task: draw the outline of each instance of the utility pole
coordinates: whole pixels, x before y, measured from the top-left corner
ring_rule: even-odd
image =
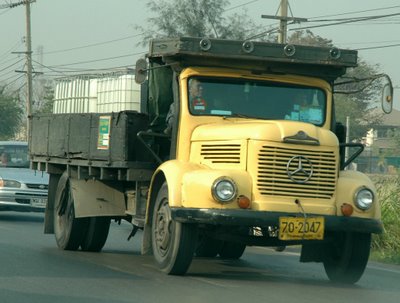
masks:
[[[281,0],[280,7],[280,17],[281,15],[279,30],[279,35],[278,42],[281,43],[286,43],[287,39],[287,29],[288,5],[288,0]]]
[[[288,21],[297,22],[304,22],[309,21],[305,18],[288,17],[288,12],[289,4],[288,0],[280,0],[280,16],[267,15],[263,15],[261,16],[262,18],[271,19],[276,19],[280,20],[279,31],[278,42],[281,43],[286,43],[287,41],[287,29]]]
[[[31,0],[26,0],[25,6],[26,8],[26,48],[27,46],[26,52],[27,74],[27,99],[26,103],[27,117],[27,139],[29,139],[30,133],[29,125],[29,121],[32,111],[32,98],[33,94],[32,81],[32,56],[31,33],[31,15],[30,6]]]
[[[30,133],[29,126],[29,119],[31,115],[32,101],[33,92],[32,77],[32,54],[31,31],[31,17],[30,4],[37,0],[20,0],[20,1],[12,3],[0,5],[0,9],[9,8],[13,8],[21,5],[25,5],[26,11],[26,51],[24,52],[26,56],[26,63],[27,69],[26,73],[27,77],[27,86],[26,101],[27,123],[27,141],[29,138]]]

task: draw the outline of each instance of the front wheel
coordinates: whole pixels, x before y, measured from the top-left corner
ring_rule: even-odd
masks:
[[[335,235],[333,243],[326,246],[325,257],[324,255],[323,263],[327,276],[332,282],[350,284],[356,283],[361,277],[366,267],[369,258],[371,239],[371,234],[367,233],[342,233]]]
[[[67,250],[77,250],[81,244],[87,230],[88,223],[87,218],[75,218],[74,201],[70,186],[68,175],[64,173],[59,180],[55,196],[54,217],[54,232],[57,244],[60,249]]]
[[[166,183],[164,183],[158,193],[155,203],[152,216],[152,249],[155,260],[161,270],[172,275],[181,275],[185,274],[192,261],[197,239],[197,226],[193,224],[186,224],[174,221],[172,219],[168,201],[168,188]]]

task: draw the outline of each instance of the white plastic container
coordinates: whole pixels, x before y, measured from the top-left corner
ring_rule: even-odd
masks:
[[[140,111],[140,86],[134,80],[134,75],[125,73],[114,73],[103,75],[81,75],[59,79],[56,84],[53,109],[53,113],[81,113],[96,112],[100,113],[111,112],[117,112],[125,110],[131,110]]]
[[[105,77],[98,80],[97,84],[98,112],[117,112],[125,110],[133,110],[140,111],[140,85],[136,84],[134,80],[134,76],[129,74],[124,75]]]

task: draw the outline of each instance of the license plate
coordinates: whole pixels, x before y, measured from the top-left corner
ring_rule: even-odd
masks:
[[[324,217],[311,217],[307,218],[301,217],[279,217],[279,240],[323,240],[324,234]]]
[[[34,207],[43,208],[45,207],[47,202],[47,198],[31,198],[31,206]]]

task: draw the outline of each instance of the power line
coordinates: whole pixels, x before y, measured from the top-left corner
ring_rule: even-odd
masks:
[[[11,85],[15,83],[22,78],[26,76],[24,75],[20,75],[19,77],[12,81],[6,84],[3,88],[3,89],[6,88],[6,87]],[[18,89],[18,90],[22,88],[22,87]],[[26,84],[25,82],[24,85]]]
[[[5,79],[1,80],[2,82],[7,83],[9,83],[7,82],[14,78],[19,78],[22,76],[16,73],[11,76]]]
[[[371,9],[359,11],[355,11],[343,13],[327,15],[320,16],[307,18],[310,20],[310,19],[327,17],[331,17],[347,15],[361,13],[369,12],[374,11],[384,10],[396,8],[400,8],[400,5],[395,6],[387,7]]]
[[[18,47],[24,42],[20,41],[15,44],[9,49],[2,54],[0,55],[0,59],[4,58],[5,57],[6,57],[11,54],[11,52],[18,48]]]
[[[21,59],[16,62],[14,62],[14,63],[7,66],[0,70],[0,73],[10,68],[10,67],[14,67],[13,66],[18,64],[19,63],[23,60],[25,59]]]
[[[0,72],[2,72],[15,65],[19,63],[23,60],[25,59],[21,59],[16,62],[0,70]]]
[[[77,73],[77,72],[81,73],[100,72],[119,71],[129,68],[130,67],[126,65],[122,66],[107,68],[87,69],[72,69],[64,68],[64,70],[60,69],[61,70],[57,70],[51,67],[42,64],[36,61],[34,61],[34,63],[40,65],[40,66],[49,70],[56,74],[52,75],[48,73],[45,74],[48,76],[55,76],[66,75],[70,73]]]
[[[0,66],[4,66],[6,64],[10,62],[13,62],[17,59],[14,57],[12,58],[7,59],[9,60],[5,60],[0,63]]]
[[[224,12],[225,12],[236,9],[237,8],[243,7],[256,2],[261,1],[259,0],[252,0],[254,1],[249,1],[245,3],[231,7],[224,10]]]
[[[66,49],[51,51],[45,52],[42,54],[53,54],[58,53],[71,51],[80,49],[89,48],[95,46],[103,45],[112,43],[116,42],[133,38],[140,36],[145,34],[145,32],[143,33],[137,34],[124,37],[116,39],[100,42],[86,45],[75,47]]]
[[[63,72],[59,72],[54,69],[51,67],[46,66],[34,60],[32,60],[33,62],[39,65],[52,71],[55,72],[63,74]]]
[[[379,49],[386,48],[395,47],[399,47],[400,45],[400,43],[396,44],[394,44],[381,46],[369,47],[359,48],[355,50],[364,50]]]
[[[142,52],[141,52],[130,54],[117,56],[104,58],[100,59],[84,61],[72,63],[67,64],[55,65],[51,67],[57,67],[70,66],[74,65],[91,63],[96,62],[112,60],[126,57],[130,57],[138,55],[141,55],[146,53],[146,51]]]
[[[351,45],[374,44],[391,43],[400,43],[400,40],[387,40],[383,41],[378,41],[360,42],[341,42],[335,44],[342,45]]]
[[[400,13],[395,13],[393,14],[389,14],[372,16],[362,17],[352,18],[348,18],[348,20],[347,20],[326,24],[311,26],[302,27],[291,29],[290,30],[290,31],[294,31],[298,30],[315,28],[332,26],[334,25],[338,25],[357,22],[367,21],[375,19],[385,18],[389,17],[396,16],[400,15]],[[327,21],[329,20],[325,20],[325,22]]]
[[[399,8],[400,5],[395,6],[387,7],[371,9],[359,11],[355,11],[338,14],[326,15],[315,17],[307,18],[307,22],[328,22],[337,21],[337,22],[326,24],[310,26],[301,27],[290,29],[288,31],[294,31],[313,28],[333,26],[334,25],[338,25],[352,23],[368,21],[373,21],[377,19],[386,18],[400,15],[399,13],[380,15],[362,17],[358,17],[335,19],[330,19],[316,20],[310,21],[310,19],[320,18],[325,17],[329,17],[345,15],[357,13],[361,13],[373,11],[384,10],[388,9]],[[273,33],[278,31],[278,27],[274,29],[270,29],[260,33],[246,39],[252,39],[259,38],[265,35]],[[389,20],[385,22],[393,22],[393,20]],[[294,24],[294,22],[289,24]]]

